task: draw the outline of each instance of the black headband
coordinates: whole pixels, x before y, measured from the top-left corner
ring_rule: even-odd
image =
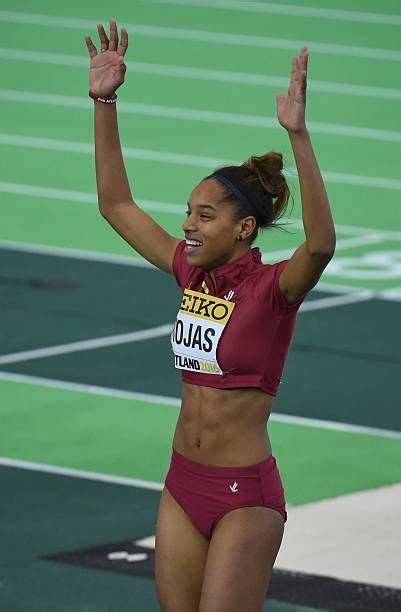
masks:
[[[259,227],[261,224],[261,220],[258,212],[249,200],[242,191],[223,174],[217,171],[206,177],[207,178],[214,178],[216,179],[230,189],[234,195],[244,206],[251,216],[254,216]]]

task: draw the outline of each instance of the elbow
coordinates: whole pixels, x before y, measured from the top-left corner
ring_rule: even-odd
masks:
[[[100,214],[108,221],[112,215],[114,217],[116,213],[120,213],[125,211],[128,207],[130,208],[134,207],[138,208],[132,199],[123,200],[107,201],[98,199],[98,206]]]
[[[103,218],[108,219],[112,210],[117,206],[111,204],[104,201],[103,202],[99,200],[98,203],[98,208],[100,213]]]
[[[336,247],[336,234],[334,233],[331,234],[324,239],[318,242],[315,241],[314,244],[309,243],[309,245],[307,240],[307,245],[309,253],[314,256],[319,256],[326,259],[330,260],[334,255]]]
[[[98,197],[98,207],[100,214],[104,217],[106,216],[107,212],[107,207],[105,203],[102,199]]]
[[[309,254],[315,257],[319,257],[326,260],[330,261],[334,255],[335,251],[336,245],[335,241],[328,244],[310,247],[308,247]]]
[[[107,209],[99,204],[99,211],[101,215],[103,218],[107,218]]]

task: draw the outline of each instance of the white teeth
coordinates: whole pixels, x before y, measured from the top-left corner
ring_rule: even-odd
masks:
[[[187,245],[196,246],[201,246],[202,244],[202,242],[194,240],[188,240],[187,238],[186,243]]]

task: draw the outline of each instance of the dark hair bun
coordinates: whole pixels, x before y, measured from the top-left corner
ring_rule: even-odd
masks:
[[[286,209],[290,195],[290,191],[285,177],[283,173],[283,157],[281,153],[275,152],[269,152],[259,156],[251,156],[247,161],[242,164],[245,167],[259,180],[265,191],[271,194],[273,198],[277,198],[273,201],[274,213],[274,220],[279,219],[284,213]]]

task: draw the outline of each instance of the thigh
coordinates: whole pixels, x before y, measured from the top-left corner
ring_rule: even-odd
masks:
[[[157,522],[155,545],[155,571],[157,595],[163,612],[186,612],[199,609],[198,608],[209,541],[193,524],[185,512],[172,496],[165,486],[161,496]]]
[[[199,612],[244,612],[258,612],[262,610],[270,579],[272,568],[282,541],[284,526],[284,519],[277,511],[263,506],[236,509],[225,514],[217,524],[211,539],[205,569]]]

